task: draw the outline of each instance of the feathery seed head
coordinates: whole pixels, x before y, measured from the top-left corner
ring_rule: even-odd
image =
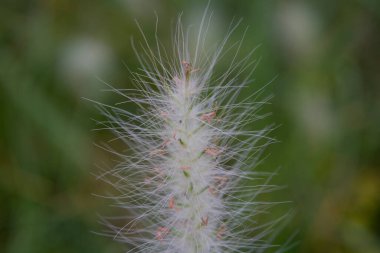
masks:
[[[120,139],[124,141],[129,150],[127,154],[118,154],[124,161],[113,170],[106,173],[111,179],[107,179],[120,193],[115,199],[120,207],[127,211],[127,223],[121,227],[109,225],[114,232],[114,237],[132,246],[131,252],[201,253],[238,252],[261,252],[272,247],[271,242],[278,219],[268,223],[257,224],[255,218],[260,214],[266,212],[272,203],[260,203],[257,199],[260,194],[272,191],[277,187],[267,184],[271,176],[254,170],[260,153],[273,140],[265,135],[270,129],[255,131],[245,130],[245,126],[260,118],[256,112],[267,101],[257,102],[251,100],[262,91],[257,91],[243,101],[237,102],[237,98],[240,92],[249,82],[251,71],[242,79],[241,74],[255,67],[256,62],[250,59],[253,51],[241,60],[237,58],[241,41],[226,50],[236,50],[230,60],[230,65],[222,75],[215,75],[215,65],[222,56],[222,51],[230,35],[238,24],[231,27],[226,37],[213,52],[204,47],[208,26],[211,20],[206,20],[207,10],[203,17],[198,33],[195,37],[197,42],[194,50],[189,49],[188,33],[185,34],[179,20],[173,44],[174,58],[162,47],[158,39],[155,50],[151,48],[144,37],[143,53],[137,55],[143,67],[142,73],[132,73],[138,89],[125,91],[114,90],[127,100],[136,103],[142,111],[136,115],[119,107],[101,105],[101,109],[109,119],[109,126]]]

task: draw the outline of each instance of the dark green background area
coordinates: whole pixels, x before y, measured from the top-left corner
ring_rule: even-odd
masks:
[[[0,5],[0,253],[123,252],[123,247],[111,239],[96,235],[91,231],[101,232],[103,228],[98,222],[98,214],[113,214],[108,201],[93,195],[107,192],[110,187],[95,178],[92,174],[113,164],[113,158],[93,144],[111,140],[111,133],[92,131],[97,126],[92,119],[101,120],[99,112],[84,97],[110,104],[120,102],[120,98],[102,90],[106,88],[97,77],[119,88],[132,88],[131,77],[124,64],[136,72],[139,67],[130,42],[131,37],[140,37],[134,20],[138,19],[149,39],[153,39],[156,12],[159,18],[159,35],[162,42],[169,46],[174,21],[179,13],[184,12],[184,24],[197,24],[208,1],[110,0],[86,0],[80,1],[58,0],[1,0]],[[245,27],[249,26],[242,53],[260,45],[254,56],[261,59],[250,88],[254,91],[274,79],[264,92],[275,96],[263,111],[273,113],[253,128],[273,123],[278,127],[270,134],[280,142],[273,145],[265,152],[268,156],[260,167],[264,170],[273,170],[282,167],[274,182],[288,187],[271,195],[274,200],[291,200],[296,214],[280,237],[285,238],[294,231],[298,231],[295,241],[299,243],[290,252],[380,253],[380,2],[375,0],[297,1],[214,0],[211,4],[214,15],[209,36],[220,39],[224,36],[232,19],[243,18],[243,22],[231,39],[236,41],[242,37]],[[228,60],[219,62],[227,66]]]

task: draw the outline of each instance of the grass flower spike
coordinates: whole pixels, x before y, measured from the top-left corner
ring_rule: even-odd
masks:
[[[216,47],[206,48],[205,36],[208,32],[211,15],[206,11],[198,31],[193,36],[191,29],[184,31],[180,21],[177,25],[171,52],[165,49],[157,38],[155,46],[151,47],[143,34],[143,43],[134,48],[143,67],[140,73],[132,73],[136,84],[136,90],[113,90],[122,96],[125,104],[134,103],[140,108],[136,114],[117,106],[100,105],[101,111],[109,118],[103,124],[114,132],[127,148],[125,153],[112,152],[123,160],[119,165],[103,174],[102,178],[113,185],[120,194],[112,197],[124,211],[123,224],[119,226],[107,219],[113,237],[125,243],[130,247],[128,252],[200,253],[241,252],[263,252],[269,250],[280,252],[283,248],[271,245],[282,217],[259,223],[261,214],[265,214],[274,203],[260,201],[260,195],[273,191],[278,187],[268,184],[272,174],[259,172],[255,169],[263,149],[273,141],[267,134],[270,128],[257,131],[247,130],[247,126],[259,119],[258,111],[267,100],[256,102],[263,89],[255,91],[241,101],[237,99],[243,88],[247,86],[257,62],[251,58],[253,51],[238,60],[242,40],[227,47],[227,41],[238,24],[230,26],[227,36]],[[221,74],[215,69],[219,60],[227,57],[231,65]],[[196,43],[192,49],[192,37]]]

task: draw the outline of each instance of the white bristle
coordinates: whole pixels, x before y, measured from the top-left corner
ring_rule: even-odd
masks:
[[[269,100],[253,101],[262,93],[262,89],[253,92],[242,101],[237,100],[241,90],[250,83],[249,79],[258,62],[251,58],[254,49],[239,60],[237,56],[241,47],[241,41],[224,50],[226,43],[238,24],[233,25],[225,38],[214,51],[204,48],[205,34],[209,28],[208,11],[204,14],[197,36],[195,35],[196,45],[193,50],[189,49],[191,32],[184,32],[180,20],[176,28],[175,38],[172,46],[174,55],[164,50],[158,38],[155,49],[150,48],[144,35],[142,50],[135,49],[143,67],[141,72],[132,74],[138,89],[130,90],[114,90],[128,102],[133,102],[138,106],[139,112],[135,114],[121,108],[99,104],[103,113],[108,117],[109,121],[102,124],[114,131],[119,139],[123,141],[127,149],[126,154],[117,154],[123,161],[115,168],[102,174],[102,178],[113,185],[121,195],[113,197],[126,214],[123,218],[127,222],[121,226],[112,225],[108,223],[115,239],[125,242],[130,248],[130,252],[199,253],[240,252],[262,252],[269,249],[279,252],[285,248],[271,244],[276,232],[276,227],[283,217],[260,223],[259,215],[267,212],[273,204],[257,200],[259,195],[270,192],[278,188],[268,183],[273,174],[260,172],[255,169],[262,150],[274,140],[266,135],[272,129],[269,127],[259,131],[246,130],[247,126],[261,118],[257,111]],[[235,52],[229,55],[230,65],[224,73],[218,75],[215,66],[226,51]]]

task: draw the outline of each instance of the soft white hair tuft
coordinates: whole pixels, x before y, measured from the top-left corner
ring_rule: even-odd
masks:
[[[137,88],[132,90],[112,89],[127,101],[135,103],[141,111],[135,114],[116,106],[110,106],[98,103],[102,112],[107,116],[108,121],[100,123],[115,133],[118,139],[122,140],[129,150],[126,155],[111,151],[119,156],[122,162],[113,169],[105,172],[101,178],[114,186],[120,194],[112,197],[120,207],[126,210],[127,223],[120,227],[107,222],[114,238],[128,244],[131,248],[129,252],[155,252],[176,253],[263,252],[267,250],[282,252],[286,247],[273,245],[272,241],[285,215],[260,224],[258,216],[267,212],[276,203],[259,201],[259,195],[279,188],[268,183],[275,173],[264,173],[256,170],[260,155],[266,146],[275,141],[267,135],[272,126],[258,131],[246,130],[248,125],[262,118],[257,112],[270,98],[255,101],[262,93],[262,88],[245,97],[243,101],[236,100],[240,93],[250,82],[251,75],[258,62],[252,59],[253,50],[239,61],[238,56],[243,39],[226,48],[227,41],[240,22],[236,22],[231,25],[226,36],[214,51],[204,47],[211,16],[206,9],[196,36],[191,36],[191,30],[184,31],[180,18],[177,24],[171,53],[164,49],[157,37],[155,47],[151,47],[143,33],[143,43],[134,47],[142,67],[141,73],[132,73]],[[217,76],[216,64],[228,51],[230,65],[223,74]],[[190,50],[190,37],[195,37],[195,50]]]

